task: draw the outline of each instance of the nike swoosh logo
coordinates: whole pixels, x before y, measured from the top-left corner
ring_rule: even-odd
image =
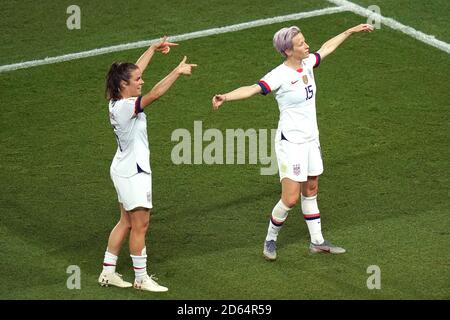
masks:
[[[291,84],[294,84],[298,82],[300,80],[295,80],[297,81],[291,81]]]

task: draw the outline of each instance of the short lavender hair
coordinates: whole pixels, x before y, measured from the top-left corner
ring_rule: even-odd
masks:
[[[276,32],[273,38],[273,44],[275,48],[279,53],[285,57],[287,57],[285,53],[285,50],[292,49],[293,47],[292,39],[297,35],[300,33],[300,29],[296,26],[292,26],[288,28],[283,28]]]

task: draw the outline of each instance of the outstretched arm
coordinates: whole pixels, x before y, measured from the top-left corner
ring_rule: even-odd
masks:
[[[137,61],[135,64],[139,67],[142,73],[143,73],[151,59],[156,51],[160,51],[164,54],[168,54],[171,46],[177,46],[178,44],[165,41],[167,40],[167,36],[164,36],[161,40],[152,44],[141,56]]]
[[[212,100],[212,102],[214,110],[216,110],[226,101],[240,100],[248,98],[256,94],[261,93],[261,89],[262,90],[260,86],[256,84],[249,86],[244,86],[236,89],[228,93],[215,95]]]
[[[317,51],[320,55],[321,59],[323,59],[331,53],[343,42],[348,38],[351,34],[359,32],[370,32],[374,31],[374,27],[369,24],[361,24],[357,26],[356,26],[345,31],[329,40],[323,44],[321,48]]]
[[[192,71],[192,68],[198,66],[195,64],[190,64],[186,63],[187,57],[185,56],[179,65],[163,79],[159,82],[146,94],[142,97],[141,102],[141,108],[145,107],[165,94],[167,91],[179,77],[181,75],[191,75]]]

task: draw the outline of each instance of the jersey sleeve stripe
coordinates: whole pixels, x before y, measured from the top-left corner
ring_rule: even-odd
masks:
[[[271,88],[270,87],[265,81],[261,80],[258,83],[258,84],[261,88],[263,92],[261,93],[264,95],[266,95],[271,92]]]
[[[136,115],[141,112],[143,112],[143,110],[141,106],[141,102],[142,96],[140,96],[136,99],[135,104],[135,113]]]
[[[320,54],[315,52],[316,53],[312,53],[314,54],[316,58],[316,62],[313,67],[314,68],[318,67],[320,65],[321,59]]]

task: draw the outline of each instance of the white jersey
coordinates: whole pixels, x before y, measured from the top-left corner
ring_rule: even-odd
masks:
[[[316,93],[316,87],[314,79],[313,68],[317,67],[320,63],[320,55],[317,53],[312,53],[307,58],[302,60],[302,68],[295,70],[287,66],[283,63],[264,76],[258,83],[262,89],[264,96],[273,91],[279,107],[280,113],[280,117],[278,125],[278,129],[288,141],[295,143],[305,143],[318,138],[319,134],[317,123],[315,99]]]
[[[109,112],[110,122],[114,131],[118,145],[117,150],[111,165],[111,173],[123,177],[130,177],[141,171],[151,173],[149,156],[150,156],[147,133],[147,121],[146,116],[140,105],[141,97],[132,97],[127,99],[115,100],[111,100],[109,104]]]

